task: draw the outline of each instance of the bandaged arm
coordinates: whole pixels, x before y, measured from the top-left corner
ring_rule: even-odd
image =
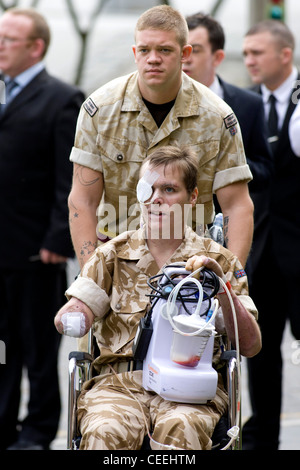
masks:
[[[75,297],[73,297],[60,309],[55,317],[54,323],[56,328],[59,333],[74,337],[82,337],[88,332],[92,325],[94,319],[94,315],[91,309],[83,302]]]
[[[110,299],[106,292],[91,278],[80,275],[67,289],[66,294],[68,301],[58,312],[54,322],[57,329],[61,334],[65,334],[69,336],[82,337],[88,332],[92,325],[95,316],[102,318],[108,310],[110,305]]]

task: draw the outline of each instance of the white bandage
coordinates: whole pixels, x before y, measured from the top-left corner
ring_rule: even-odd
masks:
[[[63,327],[63,333],[66,335],[73,337],[81,337],[85,335],[86,331],[85,321],[85,317],[83,313],[79,312],[67,312],[62,315],[61,320]]]
[[[140,203],[144,203],[152,196],[153,192],[153,190],[152,186],[157,179],[159,178],[159,174],[157,172],[153,171],[147,170],[143,176],[138,182],[136,190],[137,192],[137,198]]]

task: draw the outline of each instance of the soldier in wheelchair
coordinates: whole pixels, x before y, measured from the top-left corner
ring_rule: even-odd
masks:
[[[141,228],[121,234],[97,249],[66,293],[68,301],[56,315],[55,324],[60,333],[83,336],[93,327],[100,353],[93,362],[94,378],[85,382],[77,403],[77,415],[81,438],[80,449],[117,450],[137,450],[142,447],[145,434],[149,434],[151,448],[155,450],[179,449],[184,450],[211,450],[213,430],[228,407],[228,398],[222,377],[218,372],[225,333],[240,355],[251,357],[258,353],[261,347],[261,339],[257,321],[257,311],[248,294],[247,278],[238,259],[229,251],[209,238],[199,237],[186,223],[186,207],[192,208],[196,204],[198,192],[196,187],[198,166],[197,157],[190,149],[168,146],[155,151],[145,159],[137,188],[137,196],[141,206],[142,220]],[[201,354],[197,348],[204,331],[207,338]],[[171,274],[173,266],[180,267],[179,276]],[[179,335],[179,343],[174,346],[174,329]],[[162,300],[165,307],[156,308]],[[177,298],[171,298],[177,288]]]

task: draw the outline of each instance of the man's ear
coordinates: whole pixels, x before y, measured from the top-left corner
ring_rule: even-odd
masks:
[[[136,45],[132,45],[132,50],[134,55],[135,61],[136,63]]]
[[[291,48],[289,47],[284,47],[281,51],[281,58],[282,62],[284,65],[290,63],[293,59],[293,52]]]
[[[46,46],[44,40],[40,38],[36,38],[38,39],[34,39],[32,44],[31,47],[31,53],[32,57],[37,58],[38,58],[42,57]]]
[[[196,204],[198,197],[198,189],[196,186],[193,191],[190,197],[190,202],[192,205],[193,208]]]
[[[214,52],[214,66],[217,67],[219,66],[224,59],[225,57],[225,53],[223,49],[219,49]]]
[[[183,46],[182,51],[182,53],[181,62],[185,62],[189,59],[192,52],[192,46],[188,44],[188,45]]]

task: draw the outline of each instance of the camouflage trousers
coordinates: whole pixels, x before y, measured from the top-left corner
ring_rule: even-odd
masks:
[[[184,404],[167,401],[155,393],[147,391],[142,387],[142,370],[115,375],[111,374],[101,379],[97,378],[90,381],[88,389],[82,391],[78,400],[78,417],[79,427],[82,437],[80,448],[84,450],[140,450],[145,435],[151,429],[151,436],[150,445],[153,450],[168,450],[170,445],[174,449],[187,450],[210,450],[212,433],[217,423],[226,410],[228,401],[226,393],[223,388],[218,386],[216,396],[214,400],[204,405]]]

